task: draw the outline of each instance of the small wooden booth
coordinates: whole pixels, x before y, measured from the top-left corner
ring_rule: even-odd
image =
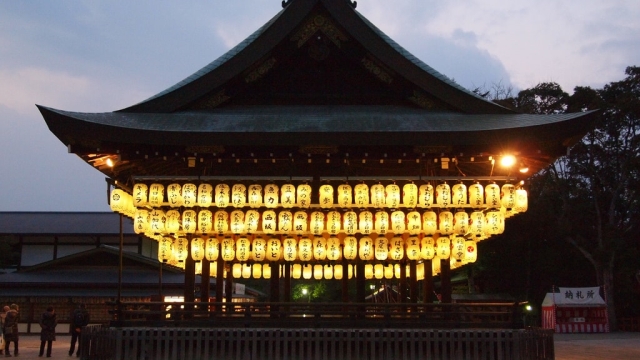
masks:
[[[548,329],[554,329],[556,333],[596,333],[609,332],[609,327],[606,308],[606,302],[600,295],[600,287],[576,288],[564,288],[560,287],[558,292],[547,293],[542,304],[542,327]]]

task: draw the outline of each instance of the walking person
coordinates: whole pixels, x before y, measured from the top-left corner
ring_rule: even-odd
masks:
[[[89,313],[87,312],[84,304],[79,304],[77,308],[73,312],[71,315],[70,324],[71,341],[70,345],[69,356],[72,356],[75,350],[76,341],[78,343],[78,349],[75,356],[80,356],[81,340],[81,333],[84,326],[88,325],[89,321]]]
[[[9,306],[5,306],[0,313],[0,355],[4,355],[5,340],[4,339],[4,320],[6,316],[6,314],[9,310]]]
[[[10,357],[12,356],[9,350],[10,344],[12,341],[14,344],[14,356],[17,356],[19,353],[19,347],[18,342],[19,338],[18,333],[18,324],[19,318],[18,305],[12,303],[8,310],[5,305],[5,309],[6,315],[4,321],[3,327],[3,331],[5,339],[5,346],[4,350],[5,354],[5,357]]]
[[[51,358],[52,346],[52,342],[56,340],[56,334],[55,329],[57,325],[57,320],[56,315],[52,306],[49,306],[46,310],[41,316],[39,323],[41,327],[41,334],[40,338],[41,342],[40,346],[39,357],[43,357],[46,342],[47,348],[46,356]]]

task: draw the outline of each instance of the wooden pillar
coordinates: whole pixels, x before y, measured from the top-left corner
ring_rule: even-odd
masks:
[[[433,281],[433,275],[432,260],[424,260],[424,272],[423,289],[422,300],[423,298],[423,303],[428,304],[432,303],[433,294],[434,290]]]
[[[349,265],[347,260],[343,257],[342,262],[343,272],[343,276],[341,281],[342,287],[342,302],[344,303],[348,303],[349,301],[349,284],[348,267]]]
[[[440,275],[441,281],[441,303],[452,303],[452,293],[451,278],[450,259],[441,259],[441,271]]]
[[[230,261],[229,263],[225,265],[229,266],[229,267],[225,281],[225,297],[226,305],[227,312],[233,312],[232,299],[233,301],[233,280],[233,273],[231,268],[232,264]]]
[[[356,302],[360,303],[364,303],[366,295],[365,294],[365,282],[364,263],[362,260],[357,260],[356,263]]]
[[[270,287],[270,303],[276,303],[280,302],[280,289],[279,285],[280,281],[280,277],[279,264],[274,261],[270,263],[271,270]],[[271,317],[279,317],[279,308],[275,305],[271,305],[270,309],[271,313]]]
[[[192,303],[190,304],[185,304],[185,311],[184,318],[192,318],[193,314],[195,298],[195,262],[192,258],[190,252],[190,247],[188,247],[188,255],[185,261],[185,274],[184,295],[184,299],[185,303]]]
[[[210,262],[205,257],[201,262],[202,270],[201,274],[200,293],[200,301],[203,303],[209,302],[210,296]]]
[[[400,262],[400,279],[399,283],[400,287],[399,292],[400,299],[400,303],[407,303],[407,296],[408,298],[407,289],[407,288],[406,265],[403,260],[403,262]]]
[[[417,266],[416,261],[409,261],[409,269],[410,273],[409,284],[409,292],[410,302],[413,303],[417,303],[418,301],[418,294],[417,271]]]
[[[283,297],[282,301],[285,302],[290,302],[292,301],[291,292],[291,266],[290,264],[285,262],[284,268],[283,281]]]
[[[219,257],[216,262],[216,267],[217,265],[216,272],[217,272],[216,277],[216,286],[215,290],[216,294],[216,303],[222,303],[223,299],[224,288],[224,284],[225,280],[224,275],[225,262]],[[222,306],[218,305],[217,304],[216,309],[217,314],[222,312]]]

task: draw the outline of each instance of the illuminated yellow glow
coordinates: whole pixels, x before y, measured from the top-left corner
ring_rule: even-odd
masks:
[[[504,155],[500,160],[500,162],[501,166],[506,167],[512,167],[516,162],[516,160],[514,156],[512,155]]]

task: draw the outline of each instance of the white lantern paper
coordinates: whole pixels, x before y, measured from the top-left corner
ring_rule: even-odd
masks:
[[[434,189],[432,185],[430,184],[424,184],[419,187],[419,204],[421,207],[428,208],[432,207],[434,200]]]
[[[465,247],[466,251],[465,256],[465,260],[463,260],[467,263],[474,263],[477,259],[477,245],[474,241],[468,240],[465,243]]]
[[[299,207],[302,208],[309,208],[311,204],[311,200],[312,188],[310,185],[306,184],[302,184],[297,187],[297,202]]]
[[[182,214],[182,232],[189,234],[192,234],[196,232],[197,226],[197,222],[198,220],[196,212],[193,210],[185,210]]]
[[[112,211],[120,213],[123,213],[126,205],[125,206],[126,200],[126,192],[120,189],[113,189],[115,190],[111,191],[109,204]]]
[[[327,232],[331,235],[336,235],[340,232],[341,228],[341,216],[339,212],[337,211],[330,211],[327,215]]]
[[[313,248],[314,253],[314,257],[316,261],[321,261],[326,259],[326,241],[324,238],[320,237],[316,237],[313,241],[314,249]]]
[[[214,194],[214,198],[216,207],[220,208],[224,208],[230,205],[230,188],[228,184],[221,184],[216,185]]]
[[[213,188],[210,184],[204,183],[203,183],[198,186],[197,193],[198,205],[201,207],[209,207],[212,205],[213,197]]]
[[[348,236],[344,238],[343,243],[344,241],[343,254],[344,258],[348,260],[352,260],[356,259],[357,255],[358,246],[358,242],[356,238],[352,236]]]
[[[247,205],[246,204],[247,201],[246,186],[242,184],[234,184],[231,190],[232,197],[231,198],[232,205],[236,208],[242,208]]]
[[[402,197],[403,205],[410,209],[415,208],[418,202],[418,187],[414,183],[410,183],[403,186],[403,195]]]
[[[434,276],[440,273],[441,271],[441,259],[438,257],[434,257],[434,258],[432,261],[432,273]]]
[[[218,259],[219,255],[219,240],[216,238],[210,238],[206,240],[205,245],[205,257],[210,261],[215,261]]]
[[[451,194],[450,187],[447,183],[443,183],[436,186],[436,202],[441,208],[445,208],[450,206],[451,204]]]
[[[279,231],[284,234],[293,234],[293,216],[291,212],[289,211],[281,211],[279,214],[278,225]]]
[[[324,278],[328,280],[329,280],[333,279],[334,275],[333,268],[331,265],[325,265],[324,268]]]
[[[133,203],[134,207],[142,207],[147,205],[148,201],[149,190],[147,185],[142,183],[135,183],[132,191]]]
[[[188,207],[192,207],[196,205],[197,199],[197,188],[195,184],[189,183],[185,183],[182,187],[183,206]]]
[[[369,261],[374,259],[374,240],[369,237],[364,237],[360,238],[359,245],[359,255],[360,259],[365,261]]]
[[[432,211],[428,211],[423,213],[422,218],[422,229],[425,235],[432,235],[436,233],[437,231],[437,226],[438,222],[436,213]]]
[[[262,277],[265,279],[270,279],[271,277],[271,266],[268,264],[263,264],[262,267]]]
[[[467,186],[461,183],[459,183],[452,186],[452,202],[453,206],[465,206],[467,203]]]
[[[295,234],[302,234],[307,232],[307,212],[303,211],[297,211],[294,215],[293,225]]]
[[[331,185],[325,184],[319,187],[319,204],[321,208],[329,208],[333,207],[333,188]]]
[[[486,224],[486,228],[487,232],[491,235],[495,235],[500,234],[504,231],[504,214],[497,210],[487,211],[485,218]]]
[[[222,241],[222,259],[225,261],[233,261],[235,258],[235,243],[233,239],[231,238],[224,238]]]
[[[390,184],[386,186],[385,190],[386,200],[385,198],[386,206],[392,209],[397,209],[400,204],[400,188],[398,185],[394,184]]]
[[[385,189],[383,185],[381,184],[374,184],[376,185],[372,185],[370,189],[371,193],[371,205],[376,208],[381,208],[385,206]]]
[[[194,261],[200,261],[204,259],[205,255],[205,243],[203,239],[198,237],[196,237],[191,240],[191,256]]]
[[[436,250],[436,242],[434,238],[432,237],[423,237],[421,241],[421,256],[423,260],[430,260],[434,258]]]
[[[403,234],[406,229],[405,215],[404,212],[400,211],[394,211],[391,215],[391,229],[394,234]]]
[[[264,239],[260,238],[255,238],[253,241],[252,248],[252,252],[251,256],[253,261],[255,261],[260,262],[265,260],[266,252],[266,242]]]
[[[311,279],[313,275],[313,266],[309,264],[305,264],[302,269],[302,274],[304,279]]]
[[[187,239],[183,237],[179,237],[174,240],[174,252],[175,256],[179,263],[185,261],[188,255],[189,251],[188,246],[189,244]]]
[[[441,259],[449,259],[450,255],[451,246],[449,237],[443,236],[442,236],[437,239],[437,256]]]
[[[283,257],[285,261],[295,261],[297,257],[297,243],[295,239],[293,238],[285,238],[283,242]]]
[[[357,184],[354,189],[355,195],[355,206],[362,208],[369,206],[369,187],[365,184]]]
[[[228,214],[226,211],[220,210],[215,212],[214,217],[214,231],[219,234],[223,234],[227,232],[229,229],[229,223]]]
[[[343,220],[343,228],[344,232],[348,235],[353,235],[356,233],[357,229],[358,217],[356,213],[352,211],[348,211],[344,213]]]
[[[324,229],[324,225],[325,217],[324,213],[317,211],[316,212],[312,212],[310,216],[310,230],[312,234],[316,235],[320,235],[323,233]]]
[[[322,265],[318,264],[315,264],[313,268],[313,275],[314,279],[319,280],[320,280],[323,278],[323,274],[324,270]]]
[[[475,183],[469,186],[469,204],[470,204],[472,208],[482,208],[484,204],[484,189],[482,185],[478,183]]]
[[[265,186],[264,193],[264,198],[265,206],[268,208],[275,208],[278,206],[279,202],[279,189],[277,185],[273,184],[269,184]]]
[[[389,255],[390,258],[397,261],[402,260],[404,256],[404,240],[400,237],[393,237],[391,240]]]
[[[262,264],[256,263],[255,262],[252,266],[252,276],[254,279],[258,279],[261,278],[262,274]]]
[[[465,259],[466,254],[465,245],[465,241],[466,241],[463,237],[457,236],[455,236],[451,238],[451,257],[455,259],[456,260],[461,261]]]
[[[359,215],[359,231],[364,235],[368,235],[369,233],[370,235],[373,230],[373,214],[369,211],[362,211]]]
[[[262,217],[262,231],[266,234],[274,234],[276,230],[276,216],[275,211],[271,210],[267,210],[263,212]]]
[[[235,251],[236,253],[235,255],[237,260],[241,262],[245,262],[248,261],[251,254],[250,247],[251,244],[248,238],[244,237],[239,237],[236,241],[236,247]]]
[[[257,232],[260,218],[260,215],[258,211],[254,210],[249,210],[245,213],[244,222],[244,231],[247,233],[252,234]]]
[[[180,229],[180,225],[181,215],[179,211],[175,210],[168,210],[165,214],[166,219],[165,230],[166,233],[173,234],[177,233]]]
[[[334,237],[330,237],[327,241],[327,259],[332,261],[339,260],[341,255],[340,241],[338,238]]]
[[[406,218],[407,220],[407,229],[410,235],[418,235],[421,231],[421,217],[420,213],[416,211],[413,211],[408,213]]]
[[[242,264],[237,263],[232,265],[232,276],[237,279],[242,277]]]
[[[392,279],[394,276],[394,266],[390,264],[384,267],[384,278],[387,279]]]
[[[382,211],[378,211],[375,215],[375,231],[376,233],[381,235],[386,234],[386,233],[389,229],[389,216],[387,212]]]
[[[184,205],[184,203],[182,193],[182,187],[180,184],[174,183],[167,186],[167,197],[169,205],[169,206],[174,207],[180,207]]]
[[[489,208],[498,208],[501,206],[500,195],[500,188],[497,184],[493,183],[494,184],[490,184],[485,187],[486,205]]]
[[[438,230],[440,234],[444,235],[448,235],[453,233],[453,214],[449,211],[441,211],[438,216],[439,220],[438,225]]]
[[[244,212],[240,210],[235,210],[231,212],[230,217],[230,229],[233,234],[241,234],[245,232],[245,225]]]
[[[528,208],[528,200],[527,191],[523,189],[518,189],[516,190],[515,211],[520,212],[526,212]]]
[[[458,211],[454,214],[453,227],[453,233],[456,234],[461,235],[465,235],[469,230],[469,218],[468,214],[464,211]]]
[[[389,247],[388,244],[388,240],[385,236],[380,236],[375,239],[375,258],[380,261],[382,261],[387,260]]]
[[[337,187],[338,196],[338,205],[343,208],[347,208],[351,206],[352,204],[352,187],[348,184],[342,184]]]
[[[173,255],[173,241],[172,239],[168,237],[164,237],[159,243],[158,250],[158,258],[161,262],[165,263],[169,261]]]
[[[294,185],[290,184],[286,184],[281,187],[281,195],[280,202],[282,207],[285,208],[291,208],[295,206],[296,204],[296,189]]]
[[[164,187],[162,184],[154,183],[149,188],[149,200],[148,202],[150,206],[157,207],[162,206],[164,201]]]
[[[198,214],[198,229],[200,233],[204,234],[208,234],[212,232],[213,228],[213,215],[211,211],[207,210],[201,210]]]
[[[421,258],[421,252],[420,241],[417,236],[412,236],[407,239],[406,244],[406,254],[408,259],[411,260],[420,260]]]
[[[291,268],[291,275],[293,279],[300,279],[302,275],[302,265],[300,264],[293,264]]]
[[[165,227],[166,219],[164,211],[160,209],[153,209],[149,216],[149,220],[148,231],[155,234],[165,233]]]
[[[281,249],[281,245],[280,240],[275,238],[272,238],[267,241],[266,258],[269,261],[278,261],[280,258]]]
[[[510,210],[515,207],[516,199],[516,187],[512,184],[504,184],[501,189],[501,205],[508,210]]]
[[[341,264],[337,264],[333,266],[333,277],[337,280],[342,280],[343,276],[343,267]]]
[[[249,206],[252,208],[258,208],[263,205],[262,204],[263,200],[262,195],[262,186],[257,184],[253,184],[248,187],[248,198]]]
[[[300,260],[305,262],[313,260],[313,243],[311,239],[307,238],[301,238],[298,245],[298,256]]]
[[[485,221],[485,215],[480,211],[473,211],[470,216],[470,232],[471,236],[477,239],[484,237]]]
[[[375,264],[373,267],[373,276],[377,279],[383,279],[384,277],[384,266],[381,264]],[[366,270],[365,273],[366,275]]]

